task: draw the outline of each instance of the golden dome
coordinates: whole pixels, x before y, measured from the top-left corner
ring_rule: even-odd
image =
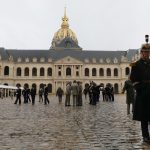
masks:
[[[75,33],[70,29],[69,28],[68,19],[66,15],[66,8],[65,11],[63,19],[62,17],[62,22],[61,27],[54,35],[52,42],[52,47],[54,47],[60,43],[61,43],[62,40],[66,38],[70,38],[72,40],[78,45],[78,43]]]

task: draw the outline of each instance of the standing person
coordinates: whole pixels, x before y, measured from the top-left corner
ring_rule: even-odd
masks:
[[[84,88],[83,92],[85,96],[85,99],[87,99],[87,95],[89,90],[89,84],[86,84],[85,88]]]
[[[93,98],[93,91],[92,93],[93,89],[93,82],[94,81],[90,82],[89,89],[88,94],[89,92],[89,104],[92,104]]]
[[[24,103],[28,103],[28,99],[26,98],[28,97],[27,93],[28,95],[27,90],[26,86],[25,86],[22,92],[22,94],[24,98]]]
[[[49,105],[48,92],[48,86],[45,85],[44,92],[44,103],[46,106],[48,102]]]
[[[10,96],[11,100],[13,100],[14,92],[12,88],[10,91]]]
[[[31,92],[32,105],[36,104],[35,103],[35,99],[36,91],[35,87],[32,87],[31,90],[30,94]]]
[[[105,100],[105,89],[103,84],[100,88],[101,92],[102,90],[102,96],[104,102]]]
[[[30,94],[30,90],[31,89],[27,88],[27,103],[30,102],[31,102],[30,96],[31,92]]]
[[[73,106],[76,106],[77,102],[78,90],[78,85],[76,81],[77,80],[74,80],[72,85],[71,88],[73,99]]]
[[[65,106],[70,106],[70,102],[71,90],[71,83],[69,81],[66,86],[66,93]]]
[[[146,44],[143,44],[141,48],[140,55],[140,59],[134,63],[131,63],[131,73],[130,78],[136,90],[136,97],[134,105],[133,115],[133,119],[141,122],[141,127],[143,139],[143,141],[149,144],[150,144],[150,138],[148,128],[148,123],[150,120],[150,58],[149,60],[150,54],[150,44],[148,43],[149,37],[148,35],[145,36],[146,40]]]
[[[62,96],[64,93],[64,92],[61,87],[59,87],[56,92],[56,96],[58,96],[59,103],[63,102],[62,101]]]
[[[132,83],[130,79],[129,79],[125,81],[124,86],[122,92],[123,94],[126,90],[126,97],[127,111],[127,115],[130,114],[130,105],[132,105],[132,113],[133,111],[133,106],[135,94],[135,91]]]
[[[78,93],[77,102],[77,106],[82,106],[82,84],[79,80],[78,83]]]
[[[114,101],[114,89],[112,85],[113,84],[109,84],[110,88],[110,97],[111,101],[115,102]]]
[[[21,105],[21,90],[19,85],[17,85],[16,96],[16,100],[14,104],[18,104],[17,103],[19,100],[19,105]]]
[[[44,91],[43,88],[40,88],[39,91],[39,102],[41,102],[42,101],[43,103],[43,95]]]
[[[95,82],[93,82],[92,93],[92,100],[91,104],[94,105],[96,105],[97,101],[97,94],[98,96],[97,86]]]

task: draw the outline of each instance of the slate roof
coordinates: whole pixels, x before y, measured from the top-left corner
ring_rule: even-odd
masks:
[[[90,62],[94,57],[99,63],[99,61],[101,58],[105,61],[106,58],[109,58],[110,60],[114,60],[112,59],[117,58],[120,63],[120,61],[122,56],[123,56],[127,57],[129,61],[133,58],[131,57],[138,53],[138,49],[130,49],[126,51],[125,50],[123,51],[120,50],[116,51],[102,51],[84,50],[71,50],[73,49],[56,50],[52,49],[48,50],[26,50],[8,49],[0,48],[0,54],[2,58],[2,60],[8,60],[10,56],[12,56],[14,61],[17,61],[18,58],[21,58],[23,62],[24,60],[25,62],[25,58],[33,59],[35,56],[37,59],[37,61],[44,57],[46,62],[50,57],[53,61],[56,61],[68,56],[72,57],[76,59],[84,62],[85,59],[89,59]]]

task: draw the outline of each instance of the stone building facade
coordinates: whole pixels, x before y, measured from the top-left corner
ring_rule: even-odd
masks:
[[[61,28],[55,33],[50,49],[46,50],[24,50],[10,49],[0,48],[0,84],[11,85],[15,86],[19,83],[22,87],[26,86],[30,87],[35,86],[37,90],[45,84],[47,84],[49,88],[49,93],[55,93],[58,87],[65,89],[66,83],[69,81],[77,80],[82,82],[83,89],[86,83],[90,83],[90,81],[94,81],[98,84],[103,83],[105,87],[106,83],[111,83],[114,87],[116,93],[120,93],[122,89],[124,82],[127,78],[130,72],[130,62],[138,59],[139,55],[139,49],[131,49],[123,51],[102,51],[84,50],[78,45],[78,41],[74,32],[69,28],[68,19],[65,12],[64,16],[62,20]]]

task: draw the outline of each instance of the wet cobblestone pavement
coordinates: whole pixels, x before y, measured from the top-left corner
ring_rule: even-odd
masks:
[[[50,105],[44,105],[43,103],[39,103],[37,98],[35,106],[33,106],[30,104],[14,105],[14,100],[6,99],[0,100],[0,150],[150,150],[150,146],[142,142],[140,127],[140,123],[132,120],[132,115],[127,115],[126,112],[125,95],[115,95],[115,102],[104,102],[100,101],[96,106],[89,105],[87,100],[83,100],[83,107],[72,107],[74,106],[66,107],[64,105],[64,101],[59,105],[57,98],[53,96],[50,96]]]

